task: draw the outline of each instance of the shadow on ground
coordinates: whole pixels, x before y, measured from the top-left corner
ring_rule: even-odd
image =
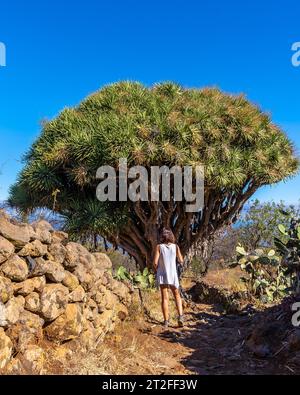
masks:
[[[262,311],[256,311],[250,307],[245,308],[240,314],[230,315],[222,315],[220,305],[206,305],[194,304],[187,310],[187,321],[185,329],[171,328],[158,334],[159,337],[173,343],[180,344],[189,349],[190,353],[179,361],[189,370],[197,374],[210,375],[237,374],[241,375],[262,374],[300,374],[300,338],[298,330],[291,326],[291,300],[285,300],[282,305],[270,307]]]

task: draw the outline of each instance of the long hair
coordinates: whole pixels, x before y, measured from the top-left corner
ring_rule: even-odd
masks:
[[[160,233],[160,242],[163,244],[176,244],[176,240],[174,235],[172,231],[170,229],[164,228]]]

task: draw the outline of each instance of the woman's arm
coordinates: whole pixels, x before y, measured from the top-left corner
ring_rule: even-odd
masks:
[[[182,254],[180,250],[179,246],[176,246],[176,252],[178,261],[183,265],[184,261]]]
[[[160,254],[160,249],[159,244],[156,248],[154,256],[153,269],[154,267],[155,272],[157,271],[158,265]]]

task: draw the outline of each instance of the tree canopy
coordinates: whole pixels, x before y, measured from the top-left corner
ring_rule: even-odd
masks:
[[[295,174],[299,163],[292,144],[282,130],[272,122],[271,118],[257,106],[252,104],[242,95],[237,96],[226,94],[217,89],[186,89],[174,83],[163,83],[150,88],[134,82],[121,82],[107,86],[88,97],[75,108],[66,108],[54,120],[44,123],[41,134],[24,158],[24,168],[20,174],[17,182],[11,189],[9,201],[11,205],[25,211],[32,210],[38,207],[45,207],[65,216],[67,225],[74,231],[101,235],[112,243],[125,249],[142,266],[151,262],[151,252],[157,242],[157,231],[161,225],[172,228],[184,252],[188,252],[193,245],[207,238],[218,229],[228,223],[235,221],[244,204],[260,186],[278,182]],[[127,158],[129,166],[137,165],[150,166],[194,166],[205,165],[205,207],[195,215],[184,211],[184,202],[102,203],[96,200],[96,171],[100,166],[109,165],[118,168],[120,158]]]

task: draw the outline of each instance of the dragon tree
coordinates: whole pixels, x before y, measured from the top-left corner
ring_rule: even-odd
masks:
[[[186,89],[174,83],[163,83],[150,88],[134,82],[122,82],[107,86],[88,97],[76,107],[64,109],[56,118],[44,124],[40,135],[24,158],[24,167],[10,193],[9,203],[23,212],[29,212],[39,208],[54,210],[65,218],[65,227],[72,234],[92,236],[96,239],[101,236],[109,243],[126,251],[142,267],[151,264],[152,252],[157,242],[158,231],[163,225],[172,229],[184,254],[188,253],[195,245],[204,247],[215,232],[225,225],[236,221],[245,202],[262,186],[276,183],[296,174],[299,163],[292,144],[282,130],[272,122],[270,116],[251,103],[242,95],[228,95],[217,89]],[[169,202],[99,202],[96,197],[96,189],[99,182],[96,178],[97,168],[107,165],[115,168],[118,174],[119,158],[126,158],[129,166],[142,165],[148,169],[152,166],[190,166],[205,165],[205,196],[203,209],[196,213],[186,213],[185,201],[177,202],[172,197]]]

